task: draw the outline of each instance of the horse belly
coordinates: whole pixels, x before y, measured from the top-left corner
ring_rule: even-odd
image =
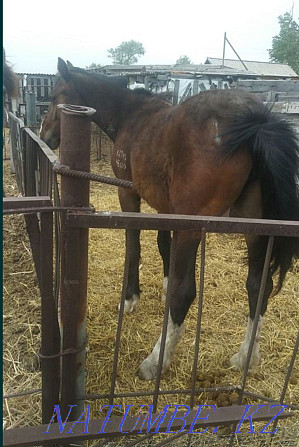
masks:
[[[228,160],[222,161],[214,160],[214,162],[201,160],[194,160],[188,167],[185,174],[178,171],[174,176],[170,188],[170,212],[181,214],[210,215],[221,216],[232,206],[239,196],[246,183],[251,170],[252,162],[250,157],[247,151],[242,151]]]
[[[130,160],[132,176],[134,187],[142,199],[144,199],[152,208],[161,213],[169,213],[169,168],[170,164],[166,152],[156,150],[151,143],[146,144],[146,150],[141,150],[139,146],[135,148],[131,151]]]

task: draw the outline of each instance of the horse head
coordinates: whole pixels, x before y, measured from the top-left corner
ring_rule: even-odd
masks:
[[[57,149],[60,143],[60,119],[61,109],[57,107],[60,104],[85,105],[83,100],[73,86],[72,77],[72,71],[74,67],[69,61],[65,62],[62,58],[58,58],[58,64],[57,66],[58,72],[51,95],[51,102],[47,113],[42,123],[40,131],[40,138],[53,150]]]
[[[42,124],[41,129],[40,137],[48,144],[51,149],[55,149],[59,146],[60,140],[60,116],[61,110],[56,107],[60,104],[67,104],[91,107],[96,109],[97,113],[93,118],[97,125],[106,132],[109,137],[113,139],[116,135],[110,124],[111,120],[110,116],[106,121],[102,117],[102,104],[106,111],[110,108],[109,104],[113,101],[112,97],[118,97],[119,93],[126,89],[129,78],[122,76],[108,76],[92,71],[88,71],[74,66],[68,61],[66,62],[58,57],[58,75],[53,88],[51,96],[51,104]],[[103,101],[103,96],[107,93],[106,97]],[[97,97],[97,101],[95,104],[95,97]],[[102,91],[103,95],[99,98]]]

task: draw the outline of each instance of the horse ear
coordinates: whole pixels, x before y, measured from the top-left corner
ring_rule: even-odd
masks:
[[[69,70],[73,69],[74,68],[73,64],[69,61],[67,59],[67,66]]]
[[[58,71],[64,80],[69,81],[71,78],[68,66],[67,65],[64,60],[59,57],[58,60],[58,66],[57,64]]]

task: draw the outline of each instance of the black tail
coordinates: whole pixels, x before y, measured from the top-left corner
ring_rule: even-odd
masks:
[[[299,221],[299,149],[297,136],[292,124],[285,120],[279,115],[272,112],[270,108],[258,103],[255,110],[248,109],[244,112],[233,117],[228,130],[225,134],[226,143],[223,149],[225,156],[231,156],[242,144],[247,143],[252,151],[253,161],[253,167],[252,174],[260,179],[262,193],[263,219],[294,220]],[[279,278],[275,293],[281,289],[285,276],[292,264],[292,259],[299,256],[299,237],[294,238],[288,237],[276,237],[274,244],[271,262],[271,270],[272,274],[279,270]]]

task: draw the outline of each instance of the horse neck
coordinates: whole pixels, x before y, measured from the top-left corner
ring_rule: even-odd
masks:
[[[112,85],[108,82],[97,79],[85,77],[87,78],[81,81],[81,84],[77,83],[76,87],[82,98],[86,106],[94,108],[96,112],[91,119],[114,141],[120,129],[124,123],[129,117],[144,101],[132,94],[129,90]]]

